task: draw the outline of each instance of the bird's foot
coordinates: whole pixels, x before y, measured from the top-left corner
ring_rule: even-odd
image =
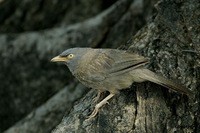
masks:
[[[95,106],[95,108],[91,115],[89,116],[87,120],[88,120],[95,117],[97,114],[99,110],[99,107],[100,109],[103,105],[108,103],[109,105],[108,100],[114,96],[116,94],[111,94],[113,93],[109,94],[108,96]]]
[[[98,102],[99,98],[97,97],[96,97],[92,100],[92,104],[96,104]],[[109,105],[110,104],[108,101],[105,103]]]
[[[96,97],[92,100],[92,104],[96,104],[98,102],[99,98],[100,97]]]
[[[92,104],[96,104],[100,98],[102,93],[105,92],[103,90],[99,90],[97,96],[92,100]]]
[[[95,117],[97,114],[99,110],[100,109],[95,106],[95,108],[92,113],[88,118],[88,120]]]

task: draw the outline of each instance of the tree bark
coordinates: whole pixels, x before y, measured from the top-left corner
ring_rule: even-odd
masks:
[[[78,84],[74,82],[68,85],[56,94],[50,98],[47,102],[43,104],[39,107],[26,116],[23,120],[20,121],[12,127],[5,131],[5,133],[13,133],[18,132],[16,133],[27,132],[35,132],[46,133],[51,131],[54,127],[54,126],[58,124],[62,118],[64,116],[65,112],[69,112],[72,107],[73,103],[81,97],[87,90],[82,84]],[[73,98],[72,96],[73,94]]]
[[[103,107],[95,118],[87,121],[87,118],[95,107],[91,105],[91,97],[94,97],[94,90],[92,90],[83,98],[79,102],[68,115],[64,117],[62,121],[52,133],[65,132],[71,132],[75,131],[82,132],[139,132],[137,133],[146,132],[200,132],[199,121],[200,116],[199,111],[199,69],[200,71],[199,62],[199,34],[200,29],[198,19],[199,5],[199,1],[188,1],[184,2],[179,1],[175,2],[159,1],[156,5],[157,13],[147,25],[143,28],[125,45],[125,49],[150,58],[151,62],[149,68],[154,71],[172,80],[177,80],[188,88],[194,91],[194,95],[187,96],[173,92],[165,88],[155,84],[147,82],[148,83],[135,84],[129,89],[122,91],[110,100],[110,104]]]
[[[52,27],[58,24],[58,27],[41,31],[28,32],[13,34],[0,34],[0,48],[1,54],[0,59],[4,60],[1,66],[1,74],[2,88],[7,88],[7,90],[1,88],[0,93],[3,98],[0,103],[4,110],[0,112],[0,118],[5,118],[5,114],[10,117],[14,117],[15,121],[22,119],[21,121],[9,128],[4,132],[55,132],[133,132],[199,132],[200,126],[199,102],[200,92],[200,61],[199,57],[200,53],[200,28],[199,24],[200,10],[200,4],[198,0],[186,1],[162,1],[120,0],[112,4],[113,5],[95,16],[91,17],[96,11],[89,15],[91,18],[87,19],[87,14],[84,21],[80,22],[84,18],[77,18],[77,24],[66,25],[72,22],[65,22],[70,15],[66,13],[66,18],[60,20],[48,27]],[[163,76],[181,84],[193,91],[194,95],[188,96],[176,93],[158,85],[149,82],[141,83],[133,83],[132,87],[121,91],[109,101],[109,105],[104,105],[100,110],[97,116],[90,120],[86,120],[93,110],[95,105],[90,105],[97,92],[94,88],[85,95],[86,90],[84,89],[77,94],[77,81],[72,79],[71,75],[65,71],[66,67],[55,65],[48,63],[50,58],[71,47],[79,47],[109,47],[123,49],[136,53],[150,59],[149,69]],[[8,119],[4,121],[0,131],[2,131],[14,122]],[[63,90],[64,83],[70,84]],[[4,105],[8,100],[9,109]],[[74,91],[66,91],[70,88],[74,88]],[[101,98],[105,97],[109,93],[105,93]],[[60,114],[56,116],[54,112],[59,112]],[[14,82],[10,86],[10,80]],[[36,70],[38,74],[34,76]],[[46,96],[47,92],[51,95]],[[77,12],[78,8],[73,10]],[[156,3],[155,8],[152,6]],[[18,86],[19,82],[23,83]],[[7,77],[8,81],[3,77]],[[21,118],[27,115],[24,119]],[[6,126],[5,122],[9,123]]]

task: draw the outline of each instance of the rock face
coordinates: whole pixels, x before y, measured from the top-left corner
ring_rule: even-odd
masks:
[[[0,20],[1,25],[0,30],[5,33],[0,35],[0,59],[2,62],[0,65],[0,75],[1,87],[0,91],[1,99],[0,104],[1,108],[0,113],[0,131],[11,132],[22,132],[26,133],[33,132],[80,132],[181,132],[199,132],[200,126],[199,102],[200,92],[200,58],[200,29],[199,25],[200,11],[200,5],[198,0],[186,1],[176,1],[172,2],[162,1],[120,0],[116,2],[109,3],[102,1],[93,2],[87,1],[80,1],[85,4],[76,5],[74,2],[70,8],[73,9],[71,13],[65,8],[68,3],[56,2],[49,5],[50,9],[43,8],[46,2],[37,0],[35,3],[41,2],[39,7],[27,8],[31,1],[23,4],[18,4],[14,13],[5,19],[6,15],[1,15]],[[108,47],[124,49],[144,56],[152,60],[148,68],[157,73],[182,84],[186,87],[194,91],[194,95],[188,96],[178,94],[160,86],[149,82],[141,83],[134,83],[131,88],[121,91],[109,101],[110,104],[102,107],[95,119],[87,120],[88,115],[93,111],[95,105],[91,105],[92,101],[96,94],[96,90],[92,89],[85,95],[88,90],[79,84],[72,77],[64,65],[48,63],[50,59],[64,50],[71,47]],[[51,12],[55,11],[53,15],[65,14],[57,18],[53,18],[47,21],[48,15],[44,13],[46,10]],[[20,31],[16,28],[20,23],[21,13],[24,17],[23,22],[24,27]],[[4,9],[7,4],[15,5],[8,0],[0,3],[0,9]],[[12,29],[11,23],[17,20]],[[3,14],[12,12],[7,9]],[[91,7],[85,10],[81,7]],[[74,17],[74,15],[80,11],[81,13]],[[46,29],[42,31],[36,31],[39,29]],[[63,5],[59,10],[58,5]],[[32,14],[34,19],[29,19]],[[38,23],[43,23],[40,28]],[[105,93],[102,98],[109,94]],[[29,25],[30,20],[32,20],[32,24]],[[23,32],[13,34],[12,32]]]

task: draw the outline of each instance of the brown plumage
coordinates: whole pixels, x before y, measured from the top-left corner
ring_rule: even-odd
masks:
[[[124,89],[130,87],[133,82],[139,82],[150,81],[163,86],[170,89],[180,92],[184,94],[191,94],[191,91],[165,78],[160,76],[149,70],[143,67],[143,66],[149,62],[148,60],[143,57],[136,54],[126,52],[126,51],[114,49],[103,49],[81,48],[72,48],[65,51],[58,56],[53,58],[51,61],[54,62],[60,61],[65,63],[68,67],[72,73],[80,82],[89,87],[94,88],[100,90],[94,102],[98,102],[97,101],[103,91],[108,91],[111,93],[107,97],[95,106],[95,110],[93,112],[90,116],[90,118],[94,117],[97,113],[99,109],[102,105],[106,104],[108,100],[116,94],[119,90]]]

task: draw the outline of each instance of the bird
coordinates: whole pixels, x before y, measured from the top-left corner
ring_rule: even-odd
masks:
[[[88,48],[81,48],[77,47],[75,48],[71,48],[66,50],[59,55],[51,59],[51,62],[63,62],[69,69],[74,76],[84,85],[90,88],[98,89],[97,97],[93,99],[93,103],[97,102],[103,92],[108,91],[110,94],[97,104],[96,105],[94,110],[89,117],[89,119],[95,117],[100,109],[104,104],[108,103],[108,100],[112,98],[119,91],[123,89],[129,88],[134,81],[139,83],[149,81],[173,90],[187,95],[192,94],[192,91],[178,84],[151,71],[145,67],[150,61],[144,57],[137,54],[132,53],[125,50],[113,49]]]

